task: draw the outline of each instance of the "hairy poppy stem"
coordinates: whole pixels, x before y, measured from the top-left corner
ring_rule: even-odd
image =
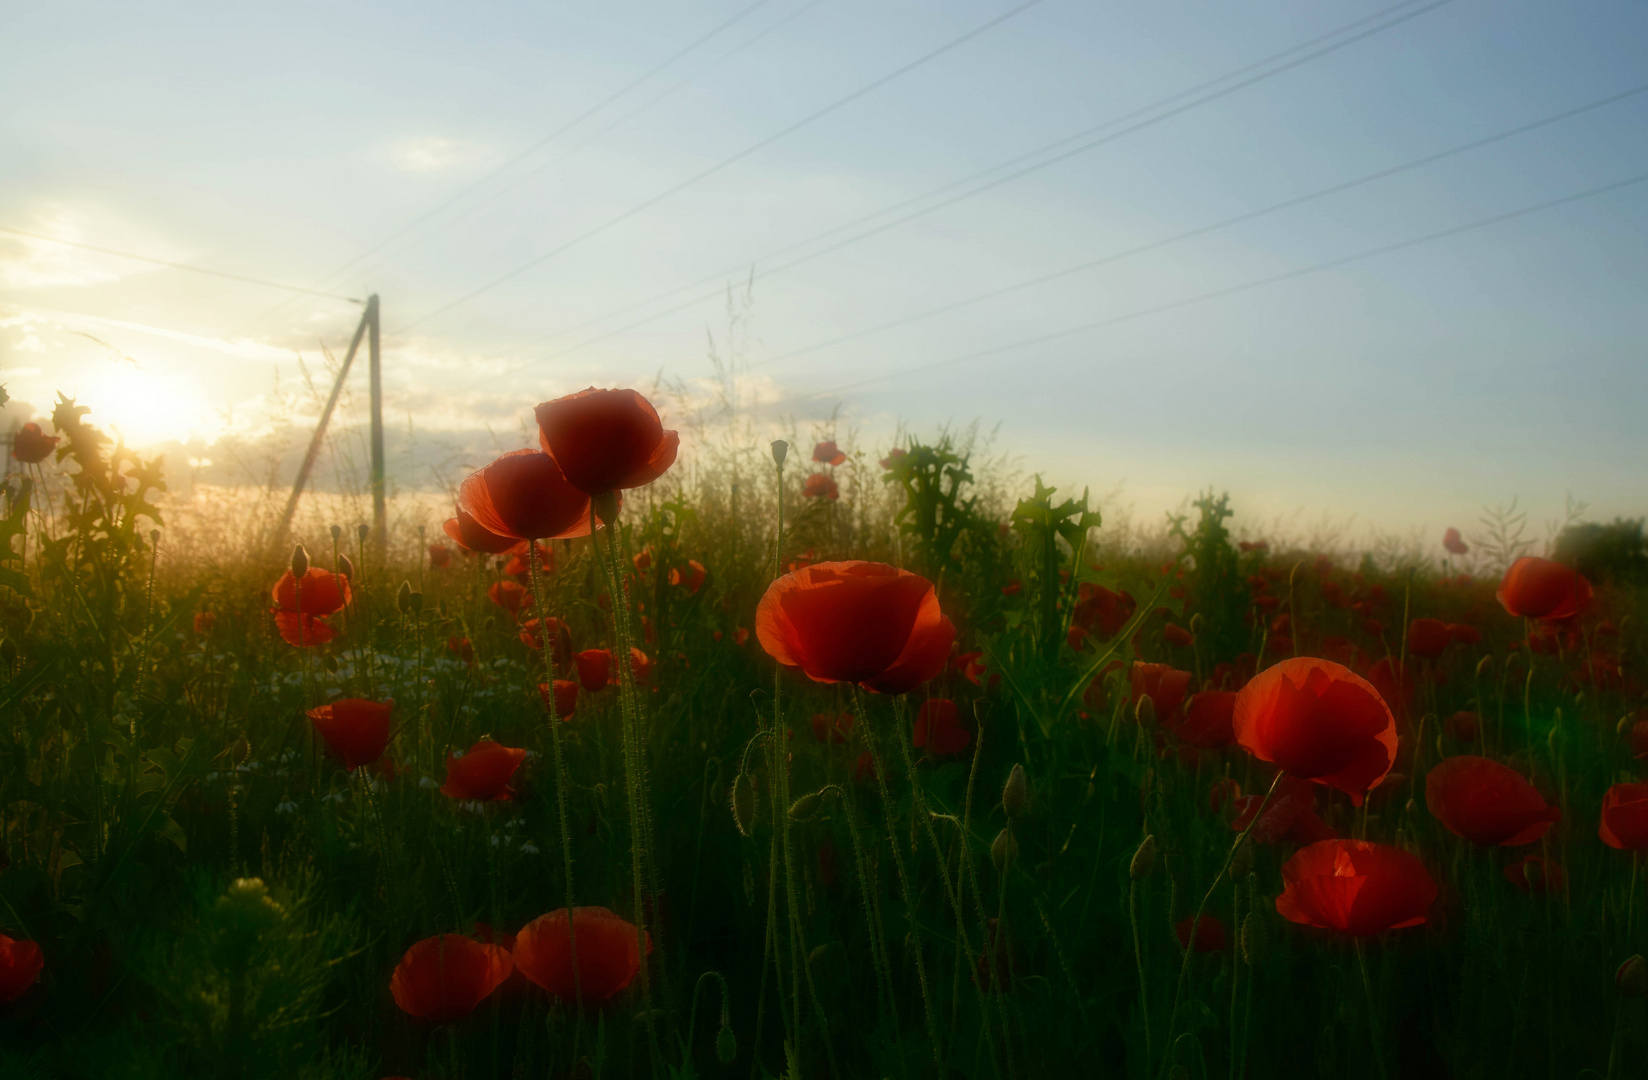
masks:
[[[568,952],[573,975],[575,1001],[581,1026],[583,1015],[583,1003],[574,918],[575,898],[571,837],[568,824],[566,791],[568,784],[555,692],[555,659],[556,635],[552,637],[547,619],[539,568],[533,541],[529,540],[527,562],[543,648],[548,693],[544,695],[547,706],[556,779],[556,802],[563,860],[565,906],[568,914]],[[645,963],[645,953],[643,948],[643,968]]]
[[[1185,945],[1168,1026],[1165,1044],[1170,1049],[1173,1045],[1177,1018],[1189,976],[1189,971],[1201,919],[1220,882],[1228,872],[1235,855],[1262,817],[1281,780],[1285,773],[1279,770],[1254,815],[1227,853],[1220,868],[1192,919]],[[1162,1060],[1162,1072],[1165,1073],[1171,1057],[1170,1051]]]
[[[1356,937],[1354,945],[1360,976],[1367,1002],[1370,1040],[1378,1073],[1382,1080],[1386,1080],[1387,1075],[1382,1044],[1382,1025],[1378,1019],[1376,1002],[1373,994],[1365,960],[1364,945],[1361,937]]]
[[[1140,1009],[1145,1038],[1146,1062],[1153,1060],[1152,1035],[1148,1005],[1147,980],[1139,930],[1138,909],[1138,897],[1139,881],[1135,879],[1129,882],[1129,914],[1140,987]]]
[[[914,895],[892,819],[893,803],[887,783],[884,765],[873,733],[869,726],[861,691],[855,684],[850,692],[858,725],[870,750],[883,807],[884,820],[909,924],[909,945],[914,955],[926,1024],[936,1065],[942,1075],[945,1067],[932,1004],[932,998],[920,942]]]
[[[864,914],[871,945],[872,961],[876,971],[878,1000],[886,1016],[891,1019],[894,1033],[899,1027],[890,959],[878,908],[875,901],[875,890],[856,821],[855,801],[851,788],[833,784],[827,788],[842,799],[854,852],[855,865],[861,887]]]

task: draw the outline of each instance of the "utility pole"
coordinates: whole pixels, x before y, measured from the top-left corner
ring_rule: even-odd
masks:
[[[374,293],[369,297],[364,318],[369,331],[370,425],[371,489],[373,505],[373,536],[378,565],[382,565],[387,550],[384,429],[382,410],[382,382],[380,340],[380,308],[378,295]]]
[[[287,538],[298,503],[309,478],[325,436],[330,418],[334,410],[363,337],[370,325],[374,329],[372,355],[376,361],[376,301],[374,297],[357,327],[296,477],[292,491],[276,531],[274,543],[278,546]]]

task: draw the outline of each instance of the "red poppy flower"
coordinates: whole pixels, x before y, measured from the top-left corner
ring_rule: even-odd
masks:
[[[556,460],[573,486],[591,496],[648,485],[671,467],[678,453],[679,433],[664,429],[655,409],[647,399],[631,389],[591,389],[539,404],[534,410],[543,451]]]
[[[1590,582],[1575,570],[1555,561],[1531,556],[1525,556],[1516,560],[1506,571],[1496,591],[1497,598],[1506,611],[1514,616],[1554,620],[1567,618],[1577,614],[1589,606],[1593,595]]]
[[[958,655],[952,662],[953,667],[966,678],[975,685],[982,685],[983,675],[986,669],[982,659],[983,655],[982,651],[971,651]]]
[[[1203,749],[1214,749],[1228,745],[1234,741],[1233,716],[1237,694],[1233,691],[1208,690],[1192,695],[1185,708],[1185,718],[1173,729],[1181,742]]]
[[[569,1003],[581,996],[586,1003],[598,1003],[610,999],[628,987],[640,970],[641,957],[636,926],[605,907],[583,906],[573,908],[570,918],[566,908],[557,909],[528,923],[516,936],[514,955],[516,966],[533,982],[561,1000]],[[571,954],[575,937],[578,966],[575,974]],[[650,934],[647,939],[647,952],[651,950]]]
[[[852,712],[843,712],[835,716],[825,713],[815,713],[811,718],[811,727],[816,739],[820,742],[832,742],[838,744],[846,744],[855,721]]]
[[[507,575],[518,577],[526,576],[531,573],[531,569],[520,546],[518,546],[511,560],[504,568],[503,572]],[[540,543],[533,544],[537,551],[540,570],[545,573],[553,573],[556,567],[554,550]]]
[[[1321,659],[1302,657],[1280,662],[1255,676],[1239,693],[1234,707],[1233,724],[1236,740],[1262,760],[1273,762],[1291,775],[1343,790],[1360,806],[1366,791],[1386,775],[1395,759],[1397,742],[1395,718],[1375,687],[1342,665]]]
[[[1474,712],[1461,710],[1452,714],[1443,721],[1443,729],[1445,734],[1456,741],[1466,743],[1473,742],[1478,738],[1480,724],[1478,715]]]
[[[527,588],[513,581],[498,581],[489,588],[487,595],[492,602],[518,617],[522,609],[532,601],[532,595]]]
[[[1416,684],[1411,672],[1397,665],[1387,656],[1374,663],[1367,671],[1366,680],[1378,693],[1391,710],[1394,716],[1405,719],[1409,714],[1415,696]]]
[[[26,464],[36,464],[42,461],[54,451],[61,436],[45,436],[38,423],[29,422],[22,425],[13,437],[12,456],[17,460]]]
[[[1517,888],[1526,893],[1542,894],[1562,891],[1565,878],[1560,866],[1537,855],[1529,854],[1505,866],[1503,872],[1507,880]]]
[[[839,489],[835,480],[827,474],[819,473],[809,474],[804,484],[802,492],[803,496],[809,498],[822,498],[833,501],[839,499]]]
[[[555,712],[560,721],[564,722],[571,719],[576,709],[578,686],[577,681],[557,679],[554,683],[555,699]],[[537,684],[541,695],[547,709],[549,702],[548,684]]]
[[[309,710],[307,714],[331,753],[342,760],[347,771],[352,771],[361,765],[370,765],[381,757],[390,739],[393,700],[378,702],[357,698],[347,698]]]
[[[16,940],[0,933],[0,1002],[9,1003],[23,995],[36,981],[43,967],[43,953],[38,943],[30,940]]]
[[[948,699],[931,699],[923,703],[915,718],[912,741],[914,747],[929,747],[932,753],[939,756],[946,756],[958,753],[965,749],[971,741],[971,733],[961,724],[955,703]]]
[[[517,539],[555,539],[589,535],[593,529],[589,496],[569,482],[553,458],[539,451],[524,449],[502,455],[490,464],[466,477],[459,488],[458,504],[487,532]]]
[[[1175,669],[1168,665],[1135,661],[1130,668],[1131,702],[1135,706],[1142,697],[1151,697],[1158,721],[1165,721],[1174,714],[1184,700],[1192,678],[1191,672]]]
[[[571,665],[573,652],[570,630],[562,620],[550,616],[546,621],[550,637],[555,641],[555,661],[559,668],[566,668]],[[520,624],[518,637],[527,647],[534,650],[542,650],[543,640],[538,619],[532,618]]]
[[[1609,846],[1623,850],[1648,850],[1648,783],[1620,783],[1609,788],[1604,797],[1598,836]]]
[[[1265,811],[1248,835],[1254,842],[1268,844],[1285,840],[1301,844],[1309,844],[1336,837],[1336,833],[1319,815],[1316,809],[1316,786],[1307,781],[1284,775],[1266,802],[1265,796],[1257,794],[1239,797],[1234,800],[1235,815],[1230,824],[1231,831],[1239,833],[1247,829],[1262,805]]]
[[[678,568],[671,568],[668,577],[669,584],[673,586],[680,586],[684,584],[690,594],[696,594],[703,584],[707,576],[707,572],[703,564],[696,560],[689,560],[687,570],[685,574]]]
[[[1425,783],[1426,804],[1432,815],[1455,834],[1480,845],[1517,846],[1533,842],[1545,834],[1560,815],[1522,774],[1500,763],[1475,755],[1459,755],[1445,759],[1429,770]]]
[[[1184,919],[1175,924],[1175,935],[1182,948],[1189,947],[1192,923],[1196,924],[1194,952],[1203,953],[1224,951],[1227,946],[1227,935],[1223,923],[1215,917],[1204,913],[1198,922],[1193,915]]]
[[[1369,937],[1388,930],[1424,924],[1438,892],[1437,884],[1416,856],[1399,848],[1361,840],[1333,839],[1314,843],[1297,851],[1282,868],[1284,890],[1274,903],[1279,914],[1291,921],[1361,937]]]
[[[407,950],[392,975],[390,989],[398,1006],[410,1015],[435,1024],[451,1023],[468,1015],[508,977],[514,968],[510,953],[497,945],[484,944],[461,935],[445,934],[421,940]]]
[[[1408,633],[1407,648],[1412,655],[1427,659],[1435,659],[1440,657],[1453,640],[1453,636],[1447,624],[1435,618],[1419,618],[1411,621]]]
[[[1446,550],[1455,555],[1465,555],[1469,550],[1458,529],[1450,526],[1445,532],[1442,543]]]
[[[1164,638],[1168,643],[1181,647],[1189,647],[1194,644],[1195,637],[1188,629],[1170,621],[1164,628]]]
[[[591,649],[576,653],[575,660],[579,678],[584,690],[591,693],[597,693],[606,688],[611,680],[613,657],[609,649]]]
[[[1136,610],[1137,602],[1129,593],[1111,590],[1101,585],[1083,581],[1078,587],[1077,602],[1072,613],[1072,623],[1105,640],[1112,638],[1124,627]]]
[[[1013,580],[1001,588],[1001,594],[1005,597],[1011,597],[1019,594],[1022,590],[1022,583],[1017,580]]]
[[[736,646],[742,647],[749,641],[749,630],[744,627],[739,627],[734,630],[733,641]]]
[[[307,647],[325,643],[335,636],[336,630],[323,618],[342,609],[352,598],[348,578],[311,566],[300,583],[289,570],[284,573],[272,591],[276,606],[274,610],[276,626],[283,639],[292,645]]]
[[[801,668],[814,682],[853,682],[880,693],[905,693],[942,672],[955,637],[954,626],[941,612],[933,583],[913,573],[872,561],[819,562],[778,579],[768,588],[756,610],[756,634],[764,649],[782,665]]]
[[[451,550],[444,544],[438,542],[429,545],[428,550],[431,569],[440,569],[449,566],[451,561]]]
[[[517,547],[521,541],[513,537],[501,536],[482,527],[465,509],[458,508],[455,517],[448,519],[443,525],[443,529],[450,539],[466,552],[481,552],[491,554],[503,554]]]
[[[215,625],[216,617],[214,613],[207,611],[195,613],[193,620],[193,629],[195,634],[202,637],[210,635]]]
[[[458,800],[506,801],[514,797],[509,782],[525,757],[526,750],[505,747],[489,739],[482,739],[473,744],[462,757],[456,757],[449,752],[446,759],[447,779],[441,790],[443,794]]]
[[[880,459],[879,463],[882,468],[890,471],[899,460],[907,455],[908,451],[902,448],[896,447],[890,450],[888,457]]]
[[[1474,625],[1458,623],[1449,623],[1446,628],[1454,641],[1461,644],[1470,645],[1480,644],[1482,640],[1481,632]]]
[[[827,440],[818,443],[813,450],[812,461],[835,466],[843,464],[846,460],[846,455],[840,451],[835,440]]]

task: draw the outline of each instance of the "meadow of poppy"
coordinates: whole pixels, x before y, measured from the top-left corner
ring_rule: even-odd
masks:
[[[978,496],[956,445],[909,440],[881,462],[821,431],[796,455],[783,442],[725,473],[696,460],[641,393],[594,387],[535,407],[536,445],[504,453],[457,485],[454,503],[386,538],[299,522],[303,543],[174,556],[147,510],[102,511],[136,469],[94,440],[20,431],[13,450],[51,499],[13,492],[11,592],[1,607],[0,1070],[20,1076],[196,1075],[361,1080],[471,1076],[1023,1077],[1072,1074],[1164,1078],[1638,1075],[1647,1056],[1643,851],[1648,848],[1648,720],[1639,593],[1555,559],[1443,533],[1427,562],[1381,566],[1229,535],[1223,500],[1202,498],[1165,548],[1110,541],[1095,512],[1042,486],[1006,505]]]

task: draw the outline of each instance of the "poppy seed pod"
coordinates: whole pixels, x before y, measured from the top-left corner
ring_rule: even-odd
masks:
[[[789,445],[785,440],[774,440],[770,446],[771,454],[776,466],[780,469],[782,469],[786,461]]]
[[[1132,881],[1140,881],[1148,877],[1153,870],[1155,862],[1155,841],[1153,835],[1147,835],[1141,843],[1130,862],[1129,869],[1129,875]]]
[[[293,576],[300,579],[307,573],[310,565],[310,560],[307,552],[303,545],[300,543],[295,545],[290,563]]]
[[[358,524],[356,532],[358,541],[363,544],[370,534],[370,527],[364,523]]]
[[[1641,997],[1648,996],[1648,964],[1641,955],[1637,954],[1630,957],[1620,965],[1615,974],[1615,985],[1621,995],[1629,997]]]
[[[1021,765],[1015,763],[1004,786],[1001,802],[1004,810],[1010,819],[1018,819],[1027,811],[1028,802],[1027,777]]]
[[[1005,873],[1017,859],[1019,854],[1019,847],[1009,828],[1004,828],[998,834],[991,844],[991,860],[998,872]]]
[[[341,542],[342,530],[340,526],[333,524],[329,529],[330,536],[334,544]]]

